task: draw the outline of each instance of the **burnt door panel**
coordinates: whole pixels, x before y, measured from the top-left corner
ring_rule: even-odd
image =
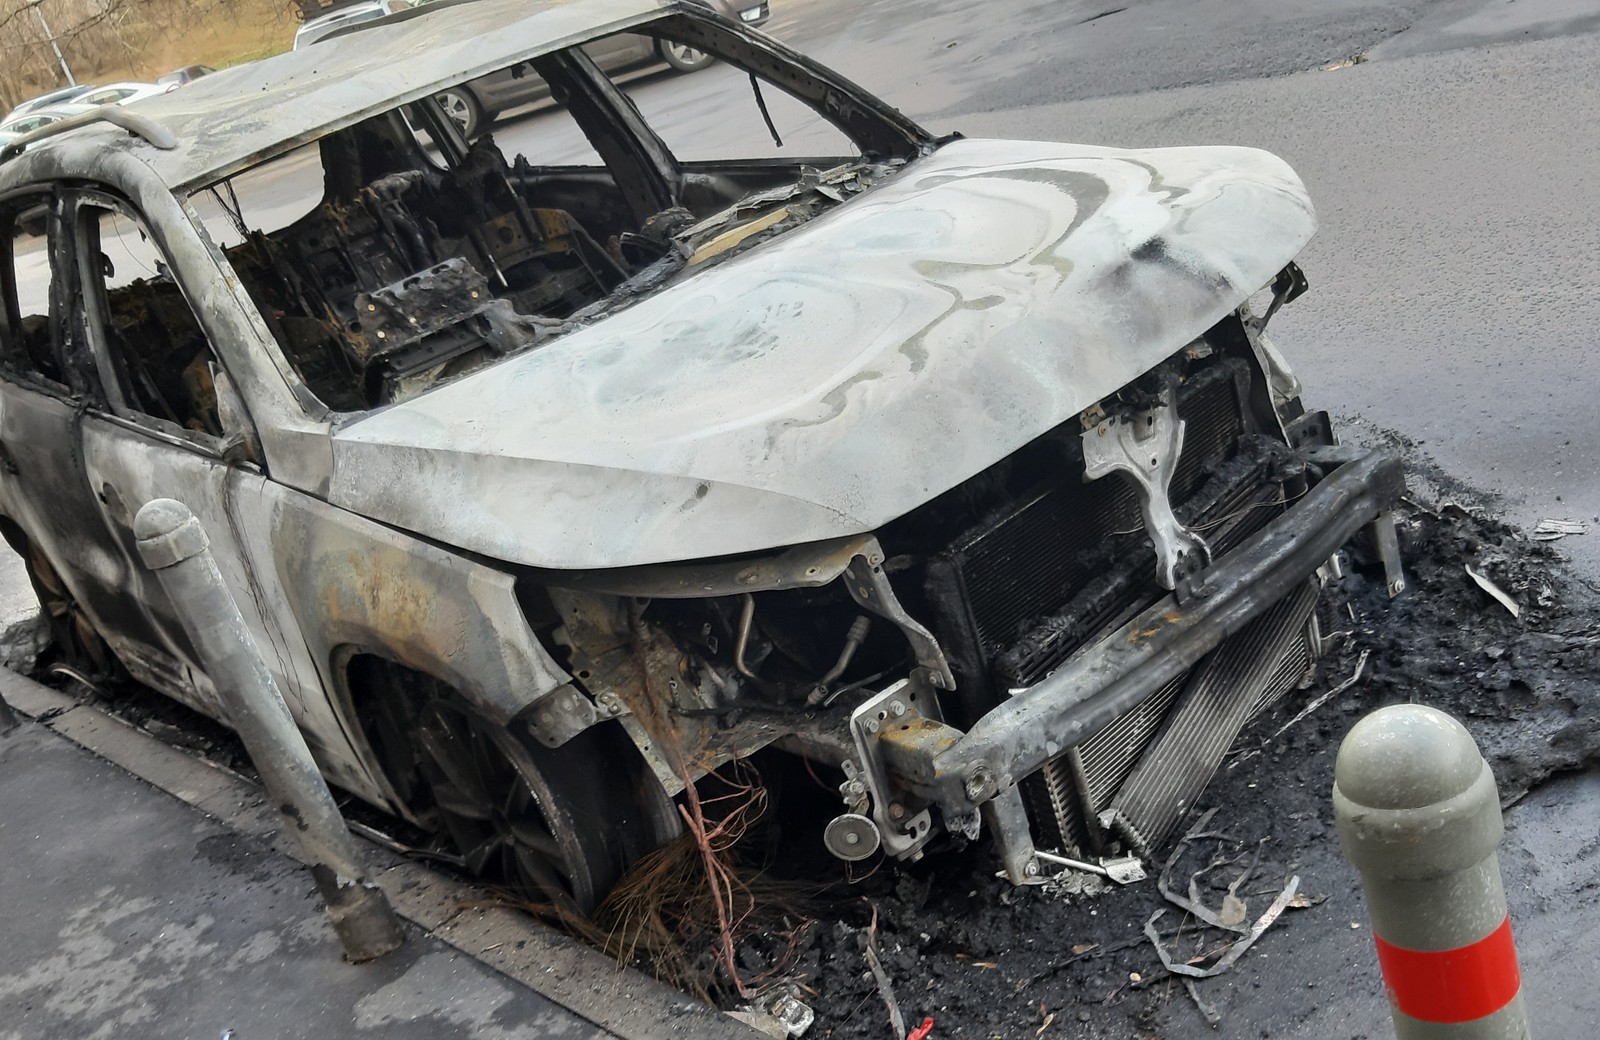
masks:
[[[100,505],[85,473],[79,436],[87,394],[81,335],[72,317],[76,278],[55,228],[57,200],[52,192],[38,191],[0,201],[0,241],[5,253],[0,269],[0,435],[0,510],[20,529],[30,547],[59,578],[61,595],[48,606],[57,614],[82,614],[106,642],[141,644],[156,634],[138,611],[128,611],[129,565],[104,523]]]
[[[159,686],[226,722],[227,712],[184,632],[180,612],[153,573],[143,567],[133,532],[134,519],[143,504],[158,498],[176,499],[193,511],[207,535],[215,562],[254,640],[319,764],[330,777],[357,791],[372,787],[276,581],[272,542],[277,496],[252,454],[244,407],[223,405],[232,395],[210,335],[188,300],[207,296],[201,291],[186,292],[136,214],[117,198],[86,193],[80,202],[80,241],[98,254],[78,266],[85,272],[84,319],[103,393],[82,418],[83,467],[102,516],[130,570],[129,595],[156,635],[147,646],[129,650],[170,657],[180,669]]]

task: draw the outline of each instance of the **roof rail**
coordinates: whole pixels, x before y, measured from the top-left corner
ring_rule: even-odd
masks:
[[[176,136],[161,124],[147,117],[133,113],[116,104],[105,104],[86,112],[71,116],[24,134],[0,149],[0,163],[7,162],[35,142],[83,127],[103,122],[115,125],[141,138],[154,147],[163,150],[176,149],[178,142]]]

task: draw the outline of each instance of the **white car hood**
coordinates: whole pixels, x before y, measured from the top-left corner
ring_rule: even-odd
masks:
[[[882,185],[783,236],[692,277],[595,324],[344,427],[333,437],[333,503],[475,553],[539,567],[589,569],[719,556],[871,531],[984,469],[1171,356],[1265,285],[1309,241],[1316,221],[1300,180],[1280,159],[1249,148],[1192,148],[1131,151],[1046,143],[959,140],[914,163]]]

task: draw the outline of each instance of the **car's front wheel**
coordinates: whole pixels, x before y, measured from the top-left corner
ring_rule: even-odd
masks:
[[[411,738],[418,751],[419,770],[444,828],[472,874],[506,884],[532,899],[550,902],[566,912],[589,915],[631,863],[678,834],[678,818],[669,799],[614,722],[591,728],[554,749],[529,742],[485,718],[457,698],[446,696],[429,701],[415,721]]]
[[[663,61],[675,70],[682,72],[690,72],[699,70],[714,62],[715,58],[707,52],[680,43],[662,40],[658,44],[658,51]]]
[[[470,140],[477,135],[484,123],[484,110],[474,95],[462,88],[450,88],[436,94],[435,97],[448,117],[454,122],[464,137]]]

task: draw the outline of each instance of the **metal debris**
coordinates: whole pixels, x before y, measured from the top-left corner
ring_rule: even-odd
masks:
[[[1566,519],[1542,518],[1530,534],[1535,541],[1553,541],[1569,535],[1582,535],[1587,533],[1587,526],[1582,523]]]
[[[1341,694],[1357,683],[1361,678],[1370,655],[1370,650],[1363,650],[1358,657],[1355,669],[1350,676],[1315,699],[1273,733],[1266,743],[1270,743],[1280,738],[1290,729],[1320,709],[1327,701]]]
[[[1217,1027],[1221,1021],[1221,1016],[1214,1006],[1210,1004],[1201,997],[1193,980],[1185,977],[1182,982],[1185,989],[1198,1010],[1210,1026]]]
[[[903,1017],[894,994],[892,984],[878,957],[875,947],[875,940],[877,920],[877,909],[873,906],[873,917],[867,931],[862,937],[862,946],[865,958],[888,1012],[892,1030],[895,1037],[905,1036],[907,1032]]]
[[[814,1022],[815,1016],[813,1009],[792,994],[786,992],[768,1004],[768,1011],[785,1025],[789,1037],[801,1037]]]
[[[1297,894],[1300,879],[1297,874],[1291,878],[1281,893],[1241,939],[1231,944],[1221,958],[1207,968],[1197,968],[1190,964],[1176,962],[1161,943],[1155,924],[1166,912],[1165,908],[1157,910],[1145,924],[1144,930],[1165,967],[1174,974],[1194,978],[1210,978],[1229,969],[1271,925],[1291,903]],[[1226,930],[1238,931],[1218,924]]]
[[[1466,572],[1480,588],[1486,592],[1504,607],[1515,618],[1519,618],[1522,608],[1514,599],[1487,576],[1469,564],[1464,566]]]
[[[814,1022],[814,1011],[791,993],[781,993],[762,1004],[746,1004],[728,1012],[730,1016],[777,1040],[788,1040],[802,1036]]]
[[[1033,853],[1037,859],[1074,870],[1090,873],[1105,877],[1119,885],[1126,885],[1145,880],[1148,876],[1140,859],[1134,856],[1103,858],[1097,863],[1091,863],[1037,850]]]
[[[727,1012],[728,1016],[750,1027],[757,1032],[774,1040],[786,1040],[790,1035],[783,1022],[768,1013],[747,1006],[743,1006]]]
[[[1158,891],[1172,904],[1188,912],[1205,923],[1220,930],[1243,933],[1244,929],[1239,925],[1230,925],[1196,898],[1191,899],[1175,892],[1170,884],[1170,873],[1187,845],[1203,837],[1215,836],[1214,832],[1209,832],[1204,829],[1218,810],[1213,808],[1202,815],[1193,827],[1174,846],[1157,880]],[[1147,924],[1146,932],[1151,935],[1153,931]],[[1157,916],[1164,912],[1158,911]]]

